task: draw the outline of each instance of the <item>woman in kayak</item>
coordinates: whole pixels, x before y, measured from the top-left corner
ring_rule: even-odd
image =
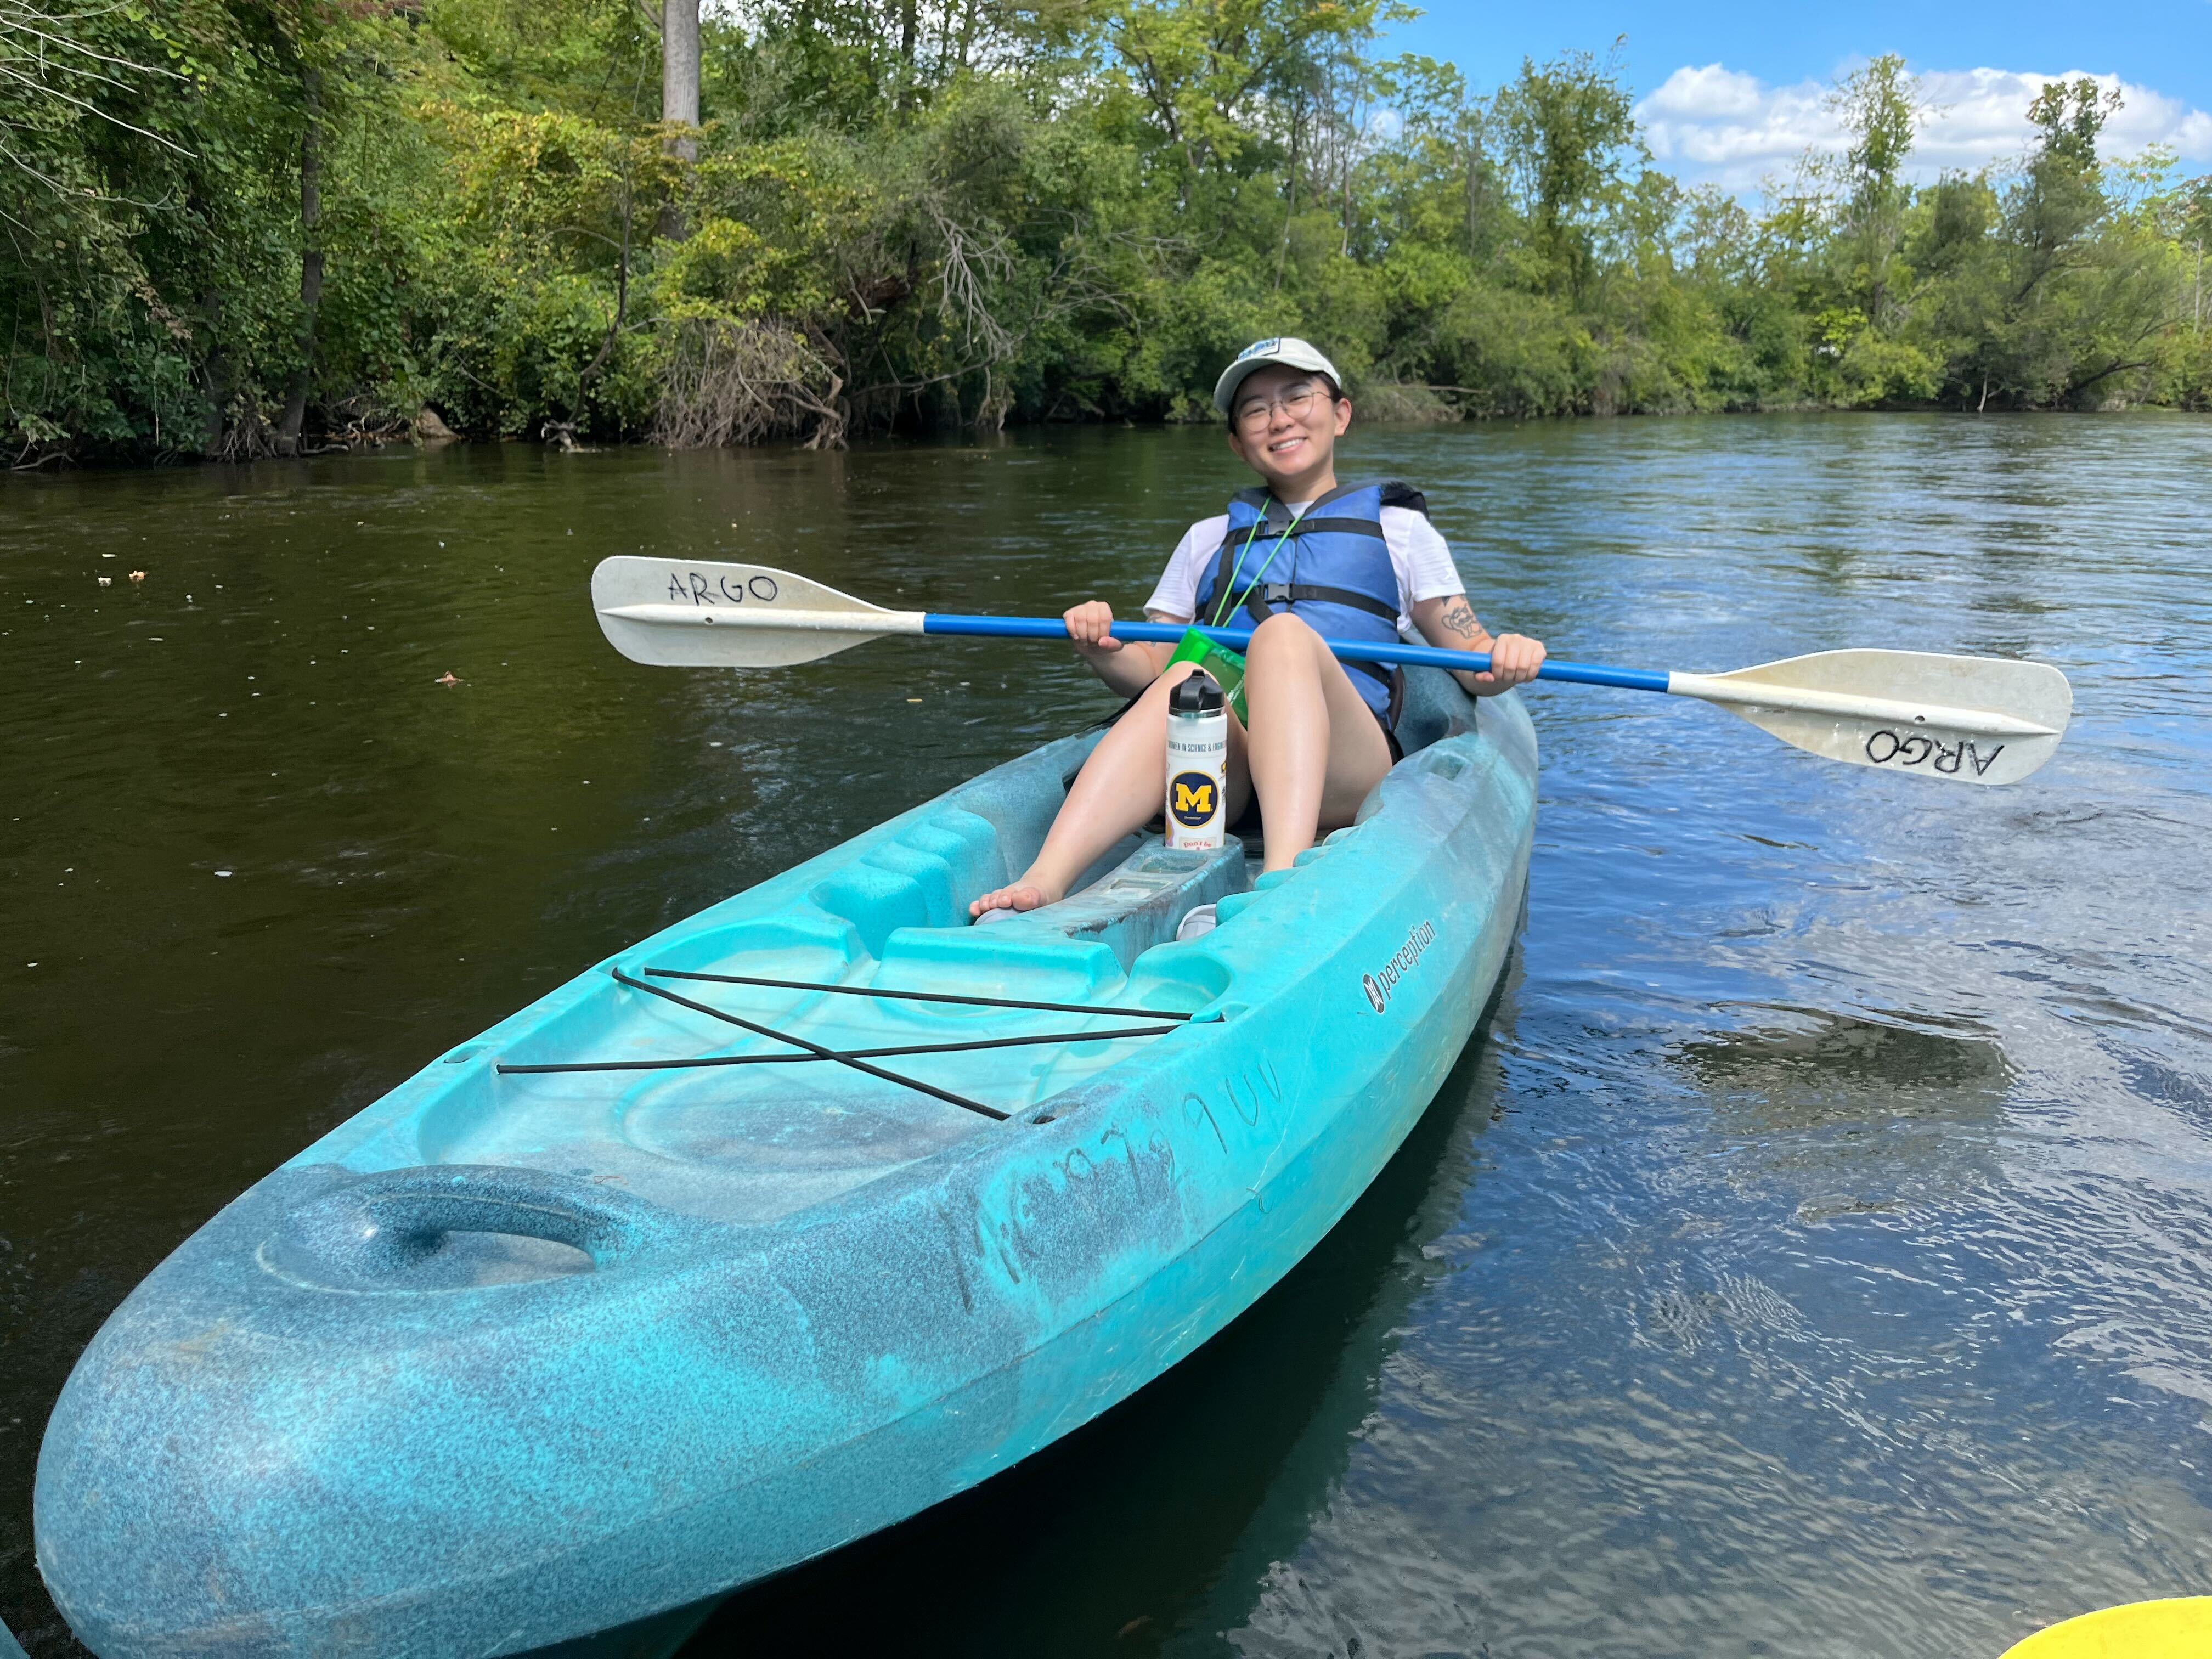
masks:
[[[1546,655],[1541,642],[1516,635],[1490,635],[1471,611],[1446,544],[1429,522],[1419,493],[1393,483],[1340,487],[1334,469],[1335,441],[1349,428],[1352,410],[1332,363],[1305,341],[1288,337],[1261,341],[1240,354],[1218,380],[1214,403],[1228,417],[1231,449],[1261,477],[1263,487],[1239,494],[1226,514],[1195,523],[1182,539],[1145,609],[1155,622],[1255,626],[1242,685],[1250,719],[1229,719],[1227,821],[1235,822],[1256,791],[1263,817],[1265,868],[1286,868],[1323,833],[1346,824],[1400,754],[1393,732],[1401,679],[1394,669],[1339,661],[1322,643],[1324,637],[1395,642],[1407,623],[1436,647],[1492,653],[1491,671],[1456,676],[1472,695],[1494,695],[1534,678]],[[1110,689],[1134,699],[1088,757],[1033,863],[1013,882],[975,900],[970,915],[1026,910],[1061,899],[1075,878],[1116,842],[1161,811],[1168,690],[1200,665],[1170,659],[1176,647],[1116,640],[1109,605],[1095,599],[1068,609],[1064,620],[1078,652]]]

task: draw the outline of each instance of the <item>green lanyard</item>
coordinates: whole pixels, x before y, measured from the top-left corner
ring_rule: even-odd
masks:
[[[1259,586],[1273,562],[1313,503],[1310,502],[1291,520],[1277,539],[1252,581],[1242,595],[1235,595],[1235,587],[1251,546],[1264,522],[1264,517],[1254,524],[1232,570],[1210,626],[1220,627],[1227,612],[1240,606]]]

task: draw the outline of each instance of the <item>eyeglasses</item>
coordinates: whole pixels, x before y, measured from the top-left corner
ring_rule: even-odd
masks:
[[[1304,421],[1312,412],[1317,400],[1323,397],[1323,389],[1316,382],[1310,381],[1291,387],[1271,399],[1255,397],[1238,405],[1233,416],[1237,428],[1246,433],[1264,430],[1272,422],[1274,410],[1280,410],[1295,421]]]

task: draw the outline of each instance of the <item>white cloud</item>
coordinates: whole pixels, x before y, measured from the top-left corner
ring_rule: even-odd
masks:
[[[1832,86],[1814,80],[1776,88],[1717,64],[1680,68],[1636,107],[1653,153],[1661,162],[1694,183],[1710,181],[1735,191],[1753,190],[1768,175],[1785,174],[1807,149],[1839,150],[1848,142],[1826,103]],[[2045,74],[1981,68],[1921,72],[1921,96],[1936,107],[1917,136],[1907,171],[1923,182],[1950,168],[1972,170],[2021,155],[2032,132],[2025,112],[2046,81],[2080,79],[2085,71]],[[2089,77],[2123,94],[2124,106],[2107,125],[2100,149],[2108,155],[2137,151],[2154,143],[2172,145],[2187,161],[2212,161],[2212,115],[2115,75]]]

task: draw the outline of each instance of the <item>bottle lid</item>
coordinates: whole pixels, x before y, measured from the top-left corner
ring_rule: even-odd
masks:
[[[1220,686],[1212,676],[1201,670],[1194,672],[1174,686],[1170,691],[1170,708],[1172,714],[1194,715],[1217,713],[1224,709],[1224,699]]]

